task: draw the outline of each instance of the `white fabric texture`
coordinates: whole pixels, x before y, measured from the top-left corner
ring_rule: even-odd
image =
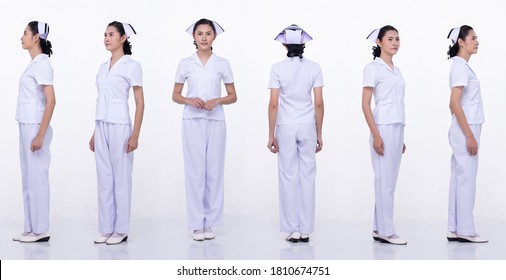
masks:
[[[299,124],[297,125],[280,125],[276,127],[276,139],[279,145],[278,160],[278,171],[280,207],[280,231],[289,233],[296,232],[308,234],[314,232],[315,199],[316,158],[315,155],[317,140],[316,129],[316,124]]]
[[[131,206],[132,180],[133,162],[134,156],[133,152],[127,153],[126,147],[132,131],[131,125],[117,124],[100,121],[96,121],[94,138],[98,193],[99,215],[99,232],[103,234],[116,233],[128,234]]]
[[[316,87],[323,87],[323,77],[320,65],[305,58],[293,57],[272,65],[268,88],[280,88],[278,113],[276,121],[276,125],[293,124],[314,124],[316,120],[313,101],[312,89]]]
[[[208,227],[221,227],[223,223],[224,193],[224,171],[226,140],[226,126],[225,121],[213,120],[208,120],[200,118],[183,119],[182,134],[185,174],[186,195],[188,216],[188,228],[191,230],[199,230]]]
[[[404,125],[399,123],[398,124],[382,125],[376,125],[384,143],[384,156],[378,155],[372,146],[373,140],[372,135],[370,138],[370,147],[372,164],[375,175],[374,183],[375,195],[375,200],[374,223],[373,229],[381,236],[387,237],[395,234],[395,229],[393,220],[394,210],[394,197],[401,160],[404,141]]]
[[[53,85],[53,69],[47,55],[43,54],[39,54],[31,61],[22,75],[19,82],[19,90],[16,113],[16,120],[21,123],[41,123],[46,102],[43,87],[46,85]]]
[[[140,64],[128,55],[124,55],[109,70],[110,64],[110,59],[101,65],[96,77],[96,84],[98,92],[96,111],[96,120],[100,120],[105,122],[123,124],[130,124],[131,122],[128,103],[129,95],[131,87],[138,86],[142,86],[142,69]]]
[[[476,194],[476,184],[479,155],[471,156],[469,155],[466,144],[467,140],[460,126],[454,124],[450,127],[449,134],[449,142],[453,152],[451,159],[451,171],[449,195],[448,222],[448,230],[454,232],[460,235],[472,236],[476,235],[474,222],[473,211]],[[481,131],[481,125],[469,125],[479,146]]]
[[[405,83],[399,68],[394,66],[393,72],[389,67],[381,58],[378,57],[365,67],[363,73],[363,87],[373,87],[373,91],[375,106],[373,113],[374,119],[376,124],[382,124],[405,123],[404,97],[405,93]]]
[[[40,124],[31,124],[19,123],[19,145],[23,195],[24,209],[24,232],[33,232],[39,234],[48,232],[49,228],[50,192],[49,177],[49,170],[51,158],[50,149],[53,134],[51,126],[48,127],[44,136],[43,144],[40,150],[33,152],[31,148],[33,140],[36,136],[40,128]]]
[[[457,56],[452,58],[453,62],[450,71],[450,88],[459,86],[463,86],[463,90],[461,100],[461,105],[465,115],[468,124],[481,124],[485,122],[484,112],[482,103],[480,82],[468,63],[461,57]],[[452,115],[452,124],[458,125],[458,120]]]
[[[187,81],[187,87],[186,98],[194,98],[198,97],[205,101],[221,97],[222,83],[229,84],[234,82],[233,74],[228,60],[220,57],[213,53],[204,67],[196,53],[189,57],[182,59],[178,66],[175,77],[175,82],[183,84]],[[198,109],[189,105],[184,105],[183,119],[194,118],[200,118],[218,120],[225,120],[225,116],[222,103],[210,111]]]

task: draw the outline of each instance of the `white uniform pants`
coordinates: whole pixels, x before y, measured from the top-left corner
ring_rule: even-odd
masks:
[[[97,170],[98,195],[99,213],[99,232],[104,234],[115,233],[129,234],[129,225],[131,205],[132,180],[133,152],[127,153],[126,148],[127,143],[131,135],[131,125],[117,124],[100,121],[96,121],[95,135],[94,137],[96,166]]]
[[[49,228],[49,208],[50,204],[49,197],[50,193],[49,184],[49,171],[51,155],[49,149],[53,134],[51,126],[48,126],[44,137],[43,144],[40,150],[33,152],[31,150],[32,142],[39,130],[40,124],[31,124],[19,123],[19,138],[20,158],[22,178],[22,186],[25,218],[24,225],[24,231],[37,233],[39,234],[48,232]]]
[[[224,169],[226,142],[226,126],[225,121],[215,120],[210,120],[199,118],[183,119],[182,132],[183,148],[185,172],[185,180],[188,217],[188,226],[190,230],[198,230],[207,227],[221,227],[223,223],[224,187]]]
[[[477,170],[478,166],[478,155],[474,156],[470,156],[466,147],[466,138],[460,126],[453,123],[449,131],[449,140],[453,153],[451,160],[451,173],[449,195],[448,230],[463,235],[471,236],[475,235],[475,231],[473,215],[473,211],[475,199]],[[479,146],[481,130],[481,124],[476,125],[469,125]]]
[[[395,234],[393,218],[394,208],[394,194],[395,190],[402,157],[402,152],[404,141],[404,124],[394,124],[376,125],[384,144],[384,156],[379,156],[373,148],[373,137],[370,138],[370,144],[372,164],[375,175],[374,185],[375,189],[375,202],[374,225],[374,230],[378,231],[379,235],[387,237]]]
[[[309,234],[314,232],[315,203],[316,151],[317,140],[315,124],[298,124],[296,125],[278,125],[276,128],[276,139],[279,147],[278,158],[279,193],[280,203],[280,230],[287,233],[298,232]]]

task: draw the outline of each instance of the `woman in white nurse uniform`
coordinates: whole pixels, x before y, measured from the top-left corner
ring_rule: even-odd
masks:
[[[313,38],[297,25],[291,25],[283,30],[274,40],[281,42],[288,52],[286,59],[272,66],[269,84],[270,92],[270,99],[268,112],[269,126],[269,138],[267,146],[271,152],[278,154],[278,164],[280,211],[280,230],[289,234],[285,240],[292,242],[308,242],[310,233],[314,232],[316,159],[315,154],[321,151],[323,146],[322,131],[324,108],[322,91],[323,79],[320,65],[303,57],[305,44]],[[314,105],[311,95],[313,89]]]
[[[477,53],[479,43],[475,32],[470,26],[464,25],[451,30],[448,37],[453,43],[448,52],[448,56],[453,60],[450,72],[450,86],[451,90],[450,105],[452,116],[452,124],[449,131],[449,140],[453,153],[451,160],[451,173],[449,197],[448,229],[447,240],[452,241],[481,243],[488,242],[488,240],[476,234],[473,216],[476,188],[476,180],[478,164],[478,153],[482,123],[484,122],[484,115],[479,80],[468,63],[471,56]]]
[[[404,104],[405,84],[401,72],[393,63],[392,58],[397,53],[400,46],[399,32],[393,27],[388,25],[374,31],[366,38],[378,44],[373,49],[374,60],[365,67],[363,74],[362,110],[371,133],[370,144],[372,164],[375,175],[374,183],[375,193],[375,205],[373,235],[374,240],[397,245],[404,245],[408,243],[398,236],[395,231],[393,219],[394,207],[394,194],[402,156],[406,148],[404,144],[404,133],[405,119]],[[374,113],[371,109],[371,101],[373,95],[375,102]]]
[[[53,69],[48,57],[52,54],[52,45],[47,39],[50,27],[44,22],[32,21],[27,25],[21,38],[22,48],[28,50],[32,60],[21,77],[19,85],[19,92],[17,104],[16,119],[19,125],[19,141],[23,196],[25,217],[24,222],[24,232],[17,236],[13,237],[13,241],[28,242],[41,242],[50,240],[49,229],[49,187],[50,145],[53,133],[50,124],[55,105],[55,95],[53,85]]]
[[[193,231],[193,239],[199,241],[216,238],[211,228],[222,226],[223,220],[224,188],[224,171],[226,132],[225,118],[223,105],[232,104],[237,100],[232,71],[228,61],[216,55],[212,50],[212,44],[218,34],[223,32],[221,26],[215,22],[207,19],[201,19],[187,28],[187,33],[193,36],[197,51],[189,57],[182,59],[176,71],[175,82],[172,98],[174,102],[184,105],[182,130],[186,193],[189,229]],[[221,82],[224,82],[227,96],[221,97]],[[181,96],[185,81],[188,83],[186,97]]]
[[[129,38],[136,33],[131,24],[114,21],[108,25],[104,34],[104,43],[107,50],[111,52],[111,58],[100,66],[96,79],[98,94],[96,112],[96,126],[89,144],[90,149],[95,152],[98,188],[99,220],[99,235],[94,242],[100,244],[114,245],[126,241],[128,237],[131,205],[133,152],[138,146],[138,140],[143,119],[144,105],[141,65],[130,57],[132,53]],[[136,106],[133,129],[130,120],[128,101],[130,88],[132,88]]]

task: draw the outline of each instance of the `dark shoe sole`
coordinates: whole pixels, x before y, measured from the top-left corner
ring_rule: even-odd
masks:
[[[19,240],[19,242],[24,243],[35,243],[44,242],[48,242],[50,239],[49,235],[48,237],[41,238],[37,240],[30,242],[23,241]]]
[[[49,235],[48,237],[45,237],[35,241],[36,242],[48,242],[50,239]]]
[[[371,237],[375,240],[373,241],[380,241],[380,238],[376,237]]]
[[[309,242],[309,237],[305,238],[300,238],[300,242],[307,243]]]
[[[459,238],[455,237],[447,237],[447,240],[450,242],[454,242],[459,241]]]
[[[291,238],[290,239],[286,239],[286,241],[294,243],[299,243],[297,242],[301,241],[301,239]]]
[[[407,243],[405,244],[399,244],[390,242],[382,238],[378,238],[381,243],[384,243],[394,245],[407,245]]]
[[[458,238],[458,242],[465,243],[486,243],[489,241],[480,242],[472,241],[464,238],[458,237],[457,240]]]

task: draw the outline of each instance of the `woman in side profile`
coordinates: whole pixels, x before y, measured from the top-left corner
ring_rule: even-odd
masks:
[[[21,38],[22,48],[28,51],[31,61],[21,77],[19,85],[19,92],[17,104],[16,117],[19,127],[19,143],[24,209],[24,232],[17,236],[13,237],[13,241],[28,242],[44,242],[50,240],[49,227],[50,185],[49,187],[50,148],[53,133],[50,123],[56,102],[53,84],[53,70],[49,58],[52,53],[52,45],[48,39],[49,27],[45,22],[31,21],[26,27]]]
[[[272,65],[269,84],[270,92],[270,98],[268,110],[269,130],[269,138],[267,146],[271,152],[278,154],[279,197],[280,201],[280,230],[289,234],[285,239],[290,242],[309,242],[309,236],[314,230],[315,202],[316,154],[323,149],[322,131],[324,108],[322,89],[323,85],[323,78],[321,69],[319,65],[303,56],[305,44],[313,38],[300,27],[294,24],[286,28],[278,34],[275,40],[281,42],[287,51],[287,59]]]
[[[453,241],[481,243],[488,242],[488,240],[476,234],[473,216],[473,210],[475,201],[479,146],[482,125],[484,121],[484,116],[480,85],[478,78],[468,63],[472,55],[477,53],[479,43],[475,32],[472,27],[465,25],[451,29],[448,37],[453,44],[448,51],[448,56],[452,61],[449,78],[451,91],[450,102],[450,109],[452,116],[452,122],[449,132],[449,142],[453,152],[451,160],[451,174],[449,194],[448,228],[447,239]]]
[[[374,223],[372,236],[376,241],[398,245],[404,245],[408,243],[396,234],[393,221],[394,205],[394,196],[402,155],[405,151],[404,138],[405,114],[404,107],[405,83],[399,68],[394,65],[393,58],[400,48],[400,40],[398,32],[394,27],[387,25],[379,29],[374,30],[367,38],[377,44],[373,48],[373,61],[365,66],[363,74],[362,109],[371,134],[370,141],[371,158],[375,177],[374,181],[375,197]],[[371,102],[373,95],[375,102],[374,113],[371,109]]]
[[[182,59],[178,66],[176,73],[172,99],[176,103],[184,105],[182,130],[186,193],[189,229],[193,231],[193,240],[200,241],[216,238],[212,228],[222,226],[223,222],[224,192],[224,171],[226,140],[226,126],[223,105],[235,103],[237,99],[232,71],[228,60],[218,56],[213,51],[212,45],[218,34],[224,32],[220,25],[213,21],[206,19],[200,19],[186,30],[193,38],[197,51],[189,57]],[[221,92],[222,82],[225,86],[227,95],[222,97]],[[186,81],[188,86],[186,96],[181,95]]]
[[[131,206],[133,151],[137,149],[144,110],[144,103],[141,65],[131,58],[131,45],[128,39],[137,33],[130,24],[113,21],[107,27],[104,34],[104,43],[106,50],[111,51],[111,58],[100,66],[96,79],[98,94],[96,112],[95,130],[89,144],[89,149],[95,153],[98,188],[99,220],[99,235],[93,243],[113,245],[126,241],[128,237]],[[132,88],[136,106],[133,128],[130,120],[128,100],[131,87]]]

